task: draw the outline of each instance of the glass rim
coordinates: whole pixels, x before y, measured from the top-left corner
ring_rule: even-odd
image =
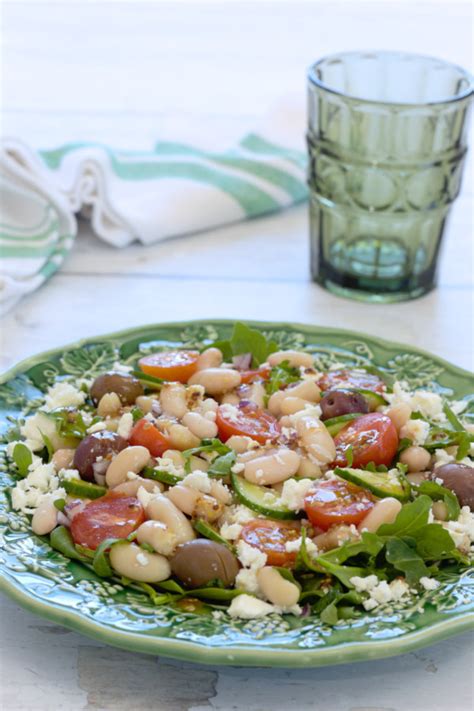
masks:
[[[428,106],[443,106],[466,100],[474,94],[474,78],[469,71],[454,63],[434,56],[402,51],[390,50],[350,50],[326,55],[322,57],[309,67],[307,74],[309,81],[319,88],[327,92],[353,102],[373,105],[399,107],[416,109]],[[371,99],[343,92],[329,85],[317,77],[316,69],[329,60],[333,60],[352,56],[361,58],[365,56],[370,57],[371,55],[376,56],[395,57],[403,59],[413,59],[434,61],[456,70],[468,81],[468,85],[464,91],[449,98],[432,101],[416,102],[411,102]]]

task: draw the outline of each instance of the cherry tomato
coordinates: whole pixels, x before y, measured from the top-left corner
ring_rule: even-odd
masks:
[[[338,466],[347,466],[346,450],[351,446],[353,458],[352,463],[353,468],[363,467],[372,461],[376,465],[390,466],[397,451],[399,439],[396,428],[388,416],[378,413],[369,413],[357,418],[344,427],[334,438],[336,449],[336,458],[334,464]]]
[[[220,406],[217,412],[216,423],[218,427],[219,436],[224,442],[234,435],[247,436],[262,444],[269,440],[276,438],[280,434],[281,430],[276,418],[263,410],[253,403],[248,402],[239,406],[231,415],[226,412],[226,406]]]
[[[315,488],[306,496],[304,507],[310,522],[322,529],[326,530],[335,524],[359,524],[374,505],[375,501],[370,493],[365,490],[343,480],[334,479],[317,483]]]
[[[318,382],[319,387],[323,390],[342,388],[352,388],[369,390],[374,392],[383,393],[386,389],[385,383],[377,376],[370,373],[343,369],[326,372]]]
[[[146,447],[152,456],[157,457],[161,457],[164,452],[171,447],[169,440],[155,426],[155,425],[142,417],[134,426],[129,439],[129,443],[134,446],[138,445]]]
[[[301,536],[301,531],[299,525],[294,523],[282,521],[277,521],[265,519],[255,519],[245,525],[241,533],[241,537],[245,542],[261,551],[267,555],[267,565],[291,567],[296,559],[297,552],[287,552],[285,546],[287,542],[296,540]]]
[[[125,538],[133,532],[145,519],[143,507],[136,497],[111,492],[104,496],[94,500],[87,504],[83,510],[75,515],[71,523],[71,532],[74,542],[94,550],[103,541],[108,538]]]
[[[240,371],[241,377],[241,382],[244,384],[250,384],[255,382],[267,380],[270,376],[271,371],[271,367],[269,364],[261,366],[257,369],[244,370]]]
[[[144,357],[139,360],[139,367],[144,373],[170,381],[176,381],[186,383],[195,372],[197,368],[197,361],[200,354],[196,351],[180,350],[155,353]]]

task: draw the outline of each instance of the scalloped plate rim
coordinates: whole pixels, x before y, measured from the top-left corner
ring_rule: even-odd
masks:
[[[0,589],[22,607],[51,621],[100,641],[132,651],[158,655],[163,654],[170,658],[204,664],[285,667],[300,668],[332,665],[390,657],[409,652],[474,628],[474,613],[465,613],[449,619],[435,622],[425,629],[405,633],[402,637],[358,642],[348,642],[330,647],[322,647],[314,649],[277,649],[261,645],[254,646],[244,645],[219,647],[205,646],[184,640],[150,636],[125,630],[114,629],[96,620],[88,620],[74,610],[69,610],[57,603],[39,600],[5,575],[0,578]],[[95,335],[27,357],[0,375],[0,384],[50,357],[97,342],[129,337],[162,327],[186,327],[192,325],[232,325],[237,319],[204,319],[148,324],[100,335]],[[313,332],[318,331],[323,336],[340,335],[371,342],[387,350],[406,348],[410,352],[434,360],[458,376],[472,378],[472,373],[420,348],[357,331],[292,322],[265,321],[242,319],[248,324],[256,327],[290,329]]]

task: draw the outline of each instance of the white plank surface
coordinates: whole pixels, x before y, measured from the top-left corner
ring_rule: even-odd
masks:
[[[342,49],[384,47],[432,53],[469,67],[472,39],[470,3],[453,2],[327,2],[116,3],[111,2],[3,3],[3,52],[2,131],[45,149],[77,138],[107,141],[120,147],[147,147],[161,137],[197,141],[204,146],[224,146],[255,125],[271,104],[289,93],[304,100],[306,66],[322,54]],[[2,319],[1,369],[28,355],[85,336],[155,321],[213,317],[281,319],[352,328],[426,348],[466,368],[473,368],[474,297],[472,223],[472,158],[462,194],[455,206],[441,266],[439,289],[415,302],[389,306],[371,306],[336,298],[311,283],[308,274],[306,209],[300,206],[287,213],[169,242],[145,249],[135,245],[120,253],[99,242],[85,225],[60,274]],[[219,669],[150,658],[110,649],[31,615],[3,599],[0,652],[2,710],[97,709],[221,710],[320,709],[337,711],[468,711],[473,703],[472,635],[468,634],[398,659],[309,671]]]

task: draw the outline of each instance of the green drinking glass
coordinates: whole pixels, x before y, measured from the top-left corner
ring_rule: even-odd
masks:
[[[311,249],[311,267],[313,279],[334,293],[356,299],[377,302],[394,302],[418,297],[434,288],[440,248],[450,208],[460,189],[463,165],[467,149],[468,114],[473,94],[473,78],[461,68],[438,59],[399,52],[347,52],[321,59],[309,69],[308,131]]]

